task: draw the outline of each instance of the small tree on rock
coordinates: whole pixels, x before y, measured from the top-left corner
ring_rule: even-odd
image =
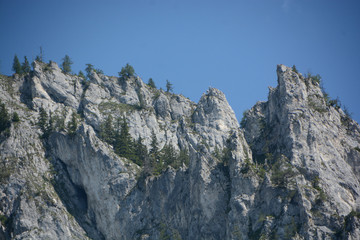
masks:
[[[40,111],[39,114],[38,125],[43,133],[45,133],[47,128],[48,118],[47,112],[46,112],[44,108],[41,107],[39,111]]]
[[[64,59],[63,57],[62,69],[64,73],[70,73],[71,71],[71,66],[73,63],[68,55],[65,55]]]
[[[19,60],[16,54],[14,57],[12,69],[16,74],[22,74],[22,68]]]
[[[162,161],[166,166],[171,165],[175,165],[177,158],[177,156],[174,147],[170,144],[166,144],[161,151],[161,157]]]
[[[128,159],[132,160],[134,156],[134,145],[131,136],[129,132],[129,128],[127,124],[127,122],[125,118],[123,118],[121,124],[121,130],[120,134],[117,134],[115,141],[115,150],[117,154]]]
[[[30,72],[31,68],[28,60],[26,56],[24,57],[24,61],[22,65],[22,72],[26,74]]]
[[[150,151],[150,155],[155,156],[157,156],[159,152],[158,143],[157,138],[154,132],[152,132],[152,137],[150,147],[151,147]]]
[[[84,73],[80,70],[78,74],[79,77],[83,79],[85,79],[85,77]]]
[[[14,112],[13,114],[12,121],[15,122],[19,122],[20,120],[19,116],[17,112]]]
[[[90,78],[92,71],[94,71],[94,66],[91,64],[86,64],[86,66],[87,66],[85,70],[87,74],[86,78],[87,77],[89,80]]]
[[[156,89],[156,87],[155,83],[152,78],[149,78],[148,83],[148,85],[152,88]]]
[[[123,67],[119,73],[119,76],[121,80],[124,80],[134,76],[135,74],[134,68],[128,63],[127,63],[125,67]]]
[[[73,112],[71,118],[70,123],[69,121],[67,127],[68,133],[70,136],[74,136],[76,134],[77,126],[78,126],[77,123],[77,117],[75,112]]]
[[[10,127],[11,124],[10,117],[7,110],[5,106],[6,105],[0,102],[0,133]]]
[[[167,79],[166,82],[166,92],[174,91],[173,90],[173,84],[171,84]]]
[[[100,137],[106,142],[110,144],[114,144],[114,140],[115,136],[114,137],[113,121],[112,115],[109,114],[105,121],[101,126],[101,128]]]
[[[298,73],[298,71],[295,65],[292,66],[292,71],[295,71],[293,72]]]
[[[45,139],[49,136],[53,129],[52,128],[52,123],[51,121],[49,125],[49,118],[47,113],[45,109],[41,107],[39,111],[40,111],[39,114],[38,123],[37,123],[40,128],[42,132],[42,133],[41,137]]]
[[[136,161],[135,163],[140,166],[142,166],[143,165],[146,158],[148,154],[148,152],[146,146],[142,143],[142,139],[140,136],[135,144],[135,149]]]

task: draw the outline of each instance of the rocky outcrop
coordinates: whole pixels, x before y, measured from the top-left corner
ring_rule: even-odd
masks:
[[[222,91],[210,87],[197,104],[182,96],[152,88],[137,77],[121,79],[92,72],[86,81],[75,75],[64,74],[55,63],[46,64],[35,62],[32,73],[24,77],[1,77],[1,101],[6,103],[10,113],[17,112],[21,121],[12,123],[8,133],[0,133],[1,182],[0,189],[0,239],[232,239],[359,239],[359,201],[360,127],[339,108],[331,106],[324,96],[318,83],[282,65],[278,65],[278,87],[270,88],[268,101],[258,103],[244,115],[241,128]],[[187,153],[188,160],[175,167],[169,164],[157,172],[151,172],[151,164],[158,164],[151,152],[144,156],[144,164],[140,165],[116,154],[113,146],[99,136],[109,115],[114,119],[126,119],[131,137],[135,140],[142,139],[142,143],[150,151],[155,137],[159,150],[170,145],[176,153]],[[41,108],[54,120],[45,128],[38,125]]]
[[[281,221],[292,218],[296,226],[296,232],[306,239],[331,238],[343,231],[343,217],[359,209],[359,176],[357,172],[360,156],[357,150],[360,142],[359,125],[347,117],[342,110],[328,105],[318,83],[295,72],[283,65],[279,65],[277,70],[278,76],[278,86],[274,89],[270,89],[268,102],[258,102],[246,115],[244,123],[245,138],[252,147],[254,159],[270,171],[272,184],[277,183],[280,191],[291,195],[291,205],[281,204],[289,213],[281,216]],[[277,173],[281,173],[283,179],[277,179]],[[355,239],[350,235],[353,233],[348,233],[349,239]],[[292,222],[288,221],[289,227]],[[276,214],[271,216],[280,216]]]
[[[9,111],[9,116],[16,111],[20,117],[20,122],[12,122],[8,135],[4,132],[0,133],[0,160],[1,164],[0,177],[0,239],[87,239],[86,233],[83,229],[69,212],[54,188],[53,178],[54,174],[51,160],[46,156],[44,146],[42,141],[39,137],[39,129],[36,125],[38,113],[29,109],[25,104],[21,103],[20,98],[19,90],[24,82],[20,79],[7,78],[2,76],[0,81],[1,101],[5,104]]]

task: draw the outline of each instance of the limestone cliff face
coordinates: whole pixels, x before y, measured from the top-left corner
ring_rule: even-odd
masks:
[[[277,195],[272,190],[271,197],[264,201],[273,201],[273,210],[266,214],[277,217],[281,215],[280,224],[287,222],[289,227],[294,221],[298,235],[307,239],[330,239],[335,237],[349,239],[355,239],[359,237],[354,224],[358,224],[358,219],[347,218],[348,221],[356,221],[351,223],[345,221],[345,227],[351,225],[354,232],[344,229],[344,219],[350,212],[359,210],[359,176],[358,172],[360,155],[359,149],[360,137],[359,124],[347,118],[343,111],[327,105],[318,83],[305,78],[300,74],[294,73],[291,69],[279,64],[277,71],[278,77],[278,87],[269,89],[269,101],[257,103],[245,116],[244,129],[246,140],[252,147],[255,162],[260,162],[269,170],[272,186],[277,183]],[[278,178],[276,173],[281,173],[283,179]],[[268,224],[268,219],[265,219],[264,225]],[[271,220],[272,225],[275,220]]]
[[[11,113],[16,111],[22,121],[12,123],[9,134],[1,133],[0,144],[1,159],[0,212],[1,222],[0,239],[261,239],[360,239],[359,225],[360,163],[360,130],[358,124],[347,117],[342,110],[327,105],[319,85],[282,65],[278,66],[278,87],[270,89],[268,102],[258,102],[245,116],[241,129],[233,111],[221,91],[211,88],[203,95],[197,104],[184,97],[152,88],[136,76],[122,81],[115,77],[109,77],[93,72],[87,83],[77,76],[62,73],[56,63],[45,64],[35,62],[34,71],[26,77],[1,77],[0,97]],[[115,119],[124,117],[129,126],[129,131],[133,139],[141,138],[149,151],[155,135],[160,149],[170,144],[176,152],[185,151],[189,153],[189,161],[176,168],[169,166],[158,174],[144,173],[146,166],[139,166],[130,160],[117,155],[113,147],[101,139],[99,134],[109,114]],[[54,129],[45,136],[37,124],[41,107],[54,118]],[[66,127],[76,112],[78,116],[76,132],[69,132]]]

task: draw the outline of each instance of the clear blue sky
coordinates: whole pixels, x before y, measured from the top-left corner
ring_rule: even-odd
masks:
[[[353,118],[359,122],[360,114],[360,0],[180,0],[119,0],[115,1],[75,0],[50,1],[46,0],[0,0],[0,72],[7,75],[12,74],[11,68],[14,55],[16,53],[22,62],[25,55],[32,61],[38,54],[41,45],[46,61],[51,60],[61,63],[61,59],[68,53],[74,63],[72,67],[74,73],[84,69],[86,63],[90,63],[103,70],[105,74],[117,76],[122,67],[128,62],[134,67],[136,72],[146,82],[151,76],[158,87],[164,87],[167,78],[174,86],[174,92],[182,94],[197,102],[209,86],[218,88],[224,92],[240,120],[244,110],[250,108],[259,100],[267,100],[268,86],[276,86],[276,65],[281,63],[289,66],[296,65],[299,71],[305,73],[309,71],[320,74],[323,78],[325,88],[332,98],[339,97],[353,114]]]

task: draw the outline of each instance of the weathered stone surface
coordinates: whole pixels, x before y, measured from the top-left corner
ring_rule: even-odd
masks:
[[[258,103],[245,114],[241,130],[233,111],[221,91],[211,88],[203,95],[197,105],[183,96],[152,88],[136,77],[121,80],[92,72],[88,83],[82,84],[79,77],[62,73],[56,64],[35,63],[35,69],[30,75],[23,77],[0,77],[0,100],[5,103],[10,113],[18,112],[21,122],[12,123],[8,135],[0,133],[1,182],[0,187],[0,239],[260,239],[359,239],[360,149],[360,134],[359,125],[347,117],[343,111],[328,105],[318,84],[283,65],[278,66],[278,86],[270,89],[268,101]],[[135,140],[141,137],[147,149],[151,149],[151,139],[155,135],[161,149],[167,144],[172,145],[176,152],[187,149],[190,161],[176,169],[169,167],[158,174],[146,174],[145,168],[115,154],[113,147],[101,140],[99,134],[102,125],[110,114],[115,120],[125,118],[128,123],[131,136]],[[54,118],[55,130],[44,136],[37,123],[41,106]],[[77,116],[78,129],[72,134],[67,127],[73,116]]]
[[[346,117],[342,110],[327,105],[322,92],[318,84],[294,72],[289,68],[279,64],[277,72],[278,76],[278,87],[270,90],[268,102],[258,103],[246,114],[245,129],[245,137],[253,148],[254,155],[269,163],[276,161],[282,156],[294,171],[292,187],[296,192],[291,205],[298,205],[293,214],[295,221],[303,224],[296,230],[306,238],[331,238],[341,227],[340,216],[346,216],[352,211],[359,211],[359,194],[360,190],[358,170],[360,162],[359,153],[354,150],[360,143],[359,126],[355,121],[343,122]],[[289,188],[290,182],[284,186]]]

